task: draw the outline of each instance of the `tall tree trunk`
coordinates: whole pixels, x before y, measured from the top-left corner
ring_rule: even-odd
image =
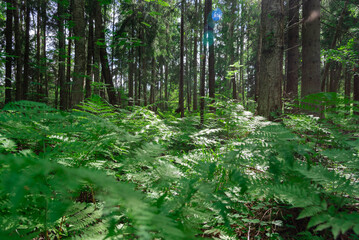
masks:
[[[168,61],[164,61],[165,80],[165,86],[164,92],[165,90],[164,96],[165,94],[165,104],[164,109],[167,110],[168,110],[169,93],[168,88]],[[166,26],[166,39],[169,39],[166,44],[166,51],[168,56],[170,53],[168,49],[169,49],[169,47],[168,45],[171,40],[171,37],[169,35],[169,24],[167,21]]]
[[[354,79],[353,94],[353,100],[359,102],[359,72],[357,68],[354,75]],[[355,103],[354,104],[354,113],[355,115],[359,115],[359,104]]]
[[[155,78],[156,72],[156,68],[155,70],[156,66],[155,59],[156,58],[152,57],[152,64],[151,75],[150,92],[150,101],[151,109],[154,110],[154,106],[153,105],[155,101],[155,92],[156,76]]]
[[[93,68],[94,44],[94,40],[93,21],[93,13],[92,6],[90,6],[89,19],[89,26],[88,37],[87,56],[87,71],[85,89],[85,98],[89,98],[91,95],[91,85],[93,81]]]
[[[143,100],[144,106],[147,106],[147,80],[148,82],[147,77],[147,58],[145,57],[143,57],[143,70],[142,74],[143,82]]]
[[[18,101],[22,99],[22,71],[23,61],[22,48],[21,41],[22,43],[21,31],[19,21],[20,17],[19,14],[20,6],[18,0],[14,0],[16,5],[14,11],[14,17],[15,45],[16,65],[16,75],[15,79],[16,83],[16,91],[15,100]]]
[[[341,33],[341,30],[344,18],[346,14],[345,14],[347,10],[347,6],[349,2],[349,0],[346,0],[337,24],[330,47],[330,49],[334,49],[336,45],[337,40],[339,37]],[[324,70],[321,82],[321,91],[325,91],[325,86],[327,85],[326,81],[327,83],[328,72],[329,74],[330,63],[328,62],[326,62],[324,68]]]
[[[190,111],[191,105],[191,101],[192,97],[191,92],[191,77],[192,69],[193,65],[190,64],[189,56],[192,56],[192,43],[189,35],[187,38],[185,36],[185,43],[184,41],[185,49],[185,54],[186,58],[185,65],[186,72],[185,70],[186,88],[187,107],[188,111]]]
[[[168,108],[169,95],[168,90],[168,64],[166,60],[165,65],[165,102],[166,100],[165,105],[165,110],[169,109]]]
[[[181,33],[180,40],[180,70],[179,89],[179,105],[178,109],[181,114],[181,118],[185,117],[184,116],[184,8],[185,0],[182,0],[181,5],[181,26],[180,35]]]
[[[272,1],[268,0],[262,0],[261,27],[261,33],[263,37],[260,67],[259,85],[258,104],[257,110],[259,115],[261,115],[271,120],[275,119],[274,118],[273,114],[281,114],[281,99],[282,95],[281,90],[283,74],[283,35],[284,23],[283,0],[276,0]]]
[[[69,109],[72,101],[72,96],[71,91],[72,93],[71,74],[71,65],[72,41],[72,31],[73,30],[69,29],[67,49],[67,62],[66,67],[67,67],[66,71],[65,90],[65,96],[68,96],[64,98],[66,99],[66,101],[65,103],[66,109]]]
[[[258,36],[259,34],[258,41],[258,46],[257,57],[255,67],[256,72],[255,75],[255,94],[254,98],[256,102],[258,102],[258,98],[260,89],[260,81],[261,63],[262,53],[262,49],[263,37],[262,32],[260,29]]]
[[[201,40],[202,38],[201,44],[203,49],[202,50],[201,58],[202,60],[202,66],[200,80],[200,121],[203,126],[204,120],[205,100],[205,82],[206,64],[207,44],[206,40],[205,42],[208,29],[207,22],[208,11],[207,8],[207,3],[205,3],[209,0],[205,0],[204,10],[203,25],[204,26],[203,31],[203,37],[202,34],[202,30],[201,33]]]
[[[64,22],[64,7],[62,2],[58,0],[58,28],[59,50],[59,58],[58,75],[58,79],[60,91],[60,109],[62,110],[66,110],[67,106],[67,99],[68,97],[66,89],[65,76],[65,56],[66,52],[65,47],[65,43]]]
[[[133,59],[133,48],[132,46],[129,50],[129,65],[128,70],[129,68],[128,77],[128,96],[129,100],[128,101],[128,105],[131,106],[133,105],[134,98],[133,91],[133,64],[134,66]]]
[[[320,82],[320,75],[321,77],[320,68],[321,64],[320,57],[320,0],[313,0],[309,1],[303,1],[303,21],[304,19],[302,30],[302,72],[301,95],[302,98],[310,94],[319,93],[321,89]]]
[[[41,69],[42,89],[42,98],[44,98],[48,101],[48,80],[47,67],[47,63],[46,46],[47,48],[46,41],[46,36],[47,16],[47,10],[46,12],[47,4],[47,0],[43,0],[41,3],[41,22],[42,44],[41,65]]]
[[[333,66],[330,76],[329,88],[329,92],[337,92],[338,90],[341,77],[342,68],[342,64],[338,62],[336,62]]]
[[[233,66],[235,62],[234,58],[235,53],[234,42],[235,42],[234,37],[234,30],[235,20],[233,19],[229,24],[229,37],[227,43],[228,45],[229,65],[232,65],[232,67],[230,67],[230,71],[234,72],[231,74],[233,74],[231,78],[232,88],[232,98],[234,99],[238,99],[237,90],[237,85],[235,73],[236,67]],[[231,3],[231,8],[230,12],[231,16],[234,16],[235,15],[236,5],[236,1],[230,1]]]
[[[104,29],[102,21],[102,14],[101,7],[99,1],[95,0],[95,10],[96,8],[95,17],[95,23],[96,25],[95,30],[96,32],[96,36],[100,36],[100,38],[96,41],[102,43],[100,49],[100,58],[102,70],[102,74],[104,78],[105,82],[107,86],[107,93],[109,98],[109,102],[112,104],[116,104],[117,102],[116,92],[112,78],[110,70],[106,47],[107,49],[107,43],[106,45],[105,38]]]
[[[344,93],[345,99],[346,97],[345,103],[347,109],[348,107],[348,113],[350,113],[350,108],[349,110],[351,95],[351,80],[352,78],[351,69],[347,68],[345,70],[345,84],[344,88],[345,88]]]
[[[26,2],[25,24],[25,40],[24,59],[24,71],[23,78],[22,95],[22,99],[28,99],[29,91],[29,69],[30,63],[29,59],[30,49],[30,0],[25,0]]]
[[[73,5],[73,19],[74,25],[73,29],[75,38],[75,55],[73,81],[72,91],[72,95],[71,108],[83,101],[84,97],[84,79],[86,66],[85,43],[85,23],[84,12],[85,0],[74,0]]]
[[[13,40],[12,42],[13,21],[13,12],[12,8],[14,7],[13,2],[13,0],[7,0],[6,2],[7,6],[6,11],[6,27],[5,31],[6,47],[6,54],[7,54],[6,58],[5,71],[5,104],[11,102],[12,98],[11,96],[12,92],[12,59],[11,55],[13,54],[12,50],[12,46]]]
[[[71,29],[69,29],[69,33],[68,35],[69,37],[67,49],[67,63],[65,86],[65,101],[66,99],[65,105],[66,109],[70,108],[71,106],[70,107],[72,100],[72,96],[71,91],[72,93],[71,76],[71,61],[72,43],[72,33]]]
[[[198,97],[197,88],[197,67],[198,43],[197,45],[198,39],[197,35],[198,33],[197,26],[194,27],[194,35],[193,59],[193,82],[194,80],[193,87],[193,111],[197,111],[198,107],[198,100],[197,95]],[[195,12],[197,13],[194,15],[197,16],[198,11],[198,0],[195,0]],[[196,18],[196,26],[198,21],[197,17]]]
[[[138,60],[137,77],[137,95],[136,104],[139,106],[141,106],[141,90],[142,70],[141,71],[142,67],[142,47],[138,47]],[[140,37],[139,39],[141,39]]]
[[[99,87],[100,85],[101,79],[100,72],[101,67],[100,58],[100,46],[97,44],[99,40],[101,37],[101,29],[98,29],[97,25],[95,25],[94,44],[94,50],[93,63],[94,67],[93,70],[94,78],[94,82],[98,85],[95,85],[94,92],[95,94],[100,95],[101,88]],[[94,1],[98,1],[96,0],[92,0],[93,8],[92,10],[94,11],[93,14],[94,14],[96,6],[94,2]]]
[[[36,35],[36,63],[37,67],[36,74],[36,100],[39,101],[42,99],[42,85],[43,87],[42,79],[42,75],[41,70],[42,72],[41,55],[41,15],[40,17],[41,9],[41,4],[40,0],[38,0],[37,3],[37,14]]]
[[[197,30],[195,30],[194,35],[195,35],[194,40],[193,58],[193,81],[194,79],[193,88],[193,111],[197,111],[198,107],[198,95],[197,90],[198,92],[197,81],[197,64],[198,66],[197,60],[198,50],[198,46],[197,42],[198,42],[197,34]]]
[[[246,105],[245,100],[245,91],[244,72],[244,67],[243,69],[244,61],[244,47],[245,41],[244,43],[245,30],[244,32],[245,24],[245,17],[244,10],[245,8],[244,1],[242,1],[241,6],[241,23],[240,42],[240,67],[239,71],[241,87],[242,103],[244,107]]]
[[[197,45],[198,40],[197,36],[198,32],[197,27],[196,25],[194,29],[193,49],[193,111],[197,111],[198,107],[198,102],[197,95],[198,97],[197,88],[197,66],[198,44]],[[198,12],[198,8],[197,6],[198,0],[196,0],[195,3],[195,9],[196,13]]]
[[[164,109],[164,106],[163,101],[164,101],[163,97],[164,85],[163,81],[164,77],[164,70],[163,61],[163,57],[162,55],[161,60],[159,63],[160,67],[160,78],[158,82],[160,84],[159,91],[159,98],[160,104],[159,106],[161,111],[165,110]]]
[[[214,43],[214,37],[213,33],[214,23],[212,17],[208,17],[208,16],[212,11],[212,0],[207,0],[207,8],[208,14],[207,14],[208,20],[207,18],[208,24],[208,32],[209,52],[209,61],[208,65],[209,79],[209,96],[211,99],[211,103],[213,104],[215,100],[215,64]],[[213,106],[210,108],[212,112],[216,109]]]
[[[288,23],[289,26],[287,35],[288,39],[287,64],[288,64],[287,71],[286,91],[285,95],[291,99],[296,99],[298,96],[298,81],[299,59],[299,10],[300,6],[299,4],[299,0],[289,0]]]

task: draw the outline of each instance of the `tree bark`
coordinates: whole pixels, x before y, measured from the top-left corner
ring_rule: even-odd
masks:
[[[41,10],[40,4],[41,6],[40,0],[38,0],[37,3],[37,9],[38,15],[37,13],[36,33],[36,63],[37,67],[36,72],[36,100],[39,101],[42,99],[42,87],[43,85],[42,80],[42,72],[41,74],[42,68],[40,59],[41,49],[41,37],[40,39],[41,31],[41,18],[40,14]]]
[[[94,93],[98,95],[100,95],[100,91],[101,91],[100,87],[101,77],[100,71],[101,67],[100,58],[100,47],[98,44],[99,40],[101,37],[101,29],[98,29],[97,25],[95,25],[94,44],[94,49],[93,64],[94,66],[93,71],[94,77],[94,81],[96,84],[94,88]],[[98,1],[97,0],[93,0],[92,3],[94,5],[92,10],[95,12],[95,8],[96,8],[94,1]]]
[[[156,58],[152,57],[152,64],[151,75],[150,92],[150,100],[151,110],[155,110],[155,107],[153,105],[155,101],[155,93],[156,79],[155,74],[156,76],[156,64],[155,59]]]
[[[193,82],[194,80],[193,87],[193,111],[197,111],[198,107],[198,100],[197,95],[198,97],[197,90],[197,67],[198,43],[197,45],[198,40],[197,35],[198,33],[197,26],[195,26],[194,31],[194,40],[193,55]],[[195,16],[197,16],[198,10],[198,0],[195,0],[195,12],[196,12]],[[197,17],[196,20],[198,20]],[[196,21],[195,21],[196,23],[198,22]]]
[[[96,27],[95,25],[96,36],[100,36],[99,40],[98,38],[96,43],[101,42],[100,53],[100,58],[102,70],[102,74],[104,78],[106,86],[107,92],[109,98],[109,102],[112,104],[116,104],[117,102],[116,92],[112,78],[109,65],[107,53],[107,45],[105,41],[104,26],[103,28],[102,17],[102,13],[100,4],[98,0],[95,0],[95,10],[96,8],[95,17],[95,21]]]
[[[93,13],[92,6],[88,6],[90,7],[89,18],[88,42],[87,51],[87,71],[85,89],[85,98],[87,98],[91,97],[91,85],[93,81],[93,66],[94,46],[94,40],[93,21]]]
[[[74,0],[73,5],[73,17],[74,25],[73,29],[75,38],[75,55],[73,79],[71,108],[83,101],[84,97],[84,82],[86,61],[85,48],[85,23],[84,12],[85,0]]]
[[[67,54],[67,66],[66,73],[65,88],[65,92],[64,97],[65,95],[65,100],[64,105],[66,109],[70,108],[70,105],[72,100],[72,96],[71,91],[72,91],[71,84],[71,61],[72,43],[72,32],[70,28],[68,37],[69,35]]]
[[[339,38],[341,31],[341,29],[346,11],[347,10],[348,0],[346,0],[346,2],[345,3],[337,24],[333,38],[330,47],[330,49],[334,49],[336,45],[337,39]],[[326,62],[324,68],[323,76],[321,82],[321,91],[325,92],[325,88],[329,71],[330,63],[328,62]]]
[[[43,0],[41,3],[41,27],[42,39],[41,68],[41,72],[40,70],[41,75],[42,85],[41,89],[42,95],[42,99],[47,100],[48,100],[48,88],[47,59],[46,51],[47,47],[46,42],[46,36],[47,16],[47,10],[46,12],[47,4],[47,0]]]
[[[310,94],[319,93],[321,89],[320,82],[320,75],[321,77],[320,69],[321,65],[320,58],[320,0],[303,0],[303,21],[304,19],[302,30],[302,74],[301,93],[301,97],[303,98]]]
[[[244,1],[242,1],[241,6],[241,23],[240,42],[240,66],[241,66],[239,70],[240,84],[241,93],[242,97],[242,105],[245,106],[245,91],[244,72],[244,67],[243,69],[244,61],[244,37],[245,33],[244,28],[244,16],[245,18],[244,11],[245,8]]]
[[[211,99],[211,104],[214,104],[215,98],[215,65],[214,44],[214,37],[213,33],[214,23],[213,18],[208,16],[212,11],[212,0],[207,0],[207,7],[208,15],[207,13],[208,28],[208,32],[209,52],[208,68],[209,74],[209,96]],[[215,108],[211,106],[210,110],[214,112]]]
[[[168,90],[168,64],[166,60],[165,65],[165,91],[164,89],[165,93],[165,110],[169,109],[168,108],[169,95]]]
[[[351,70],[348,68],[346,68],[345,71],[345,84],[344,88],[345,88],[344,92],[345,100],[345,104],[349,114],[350,112],[350,108],[351,91],[351,81],[352,77]]]
[[[20,6],[18,0],[15,0],[16,8],[14,11],[14,17],[15,45],[16,65],[16,79],[15,77],[16,83],[16,91],[15,100],[18,101],[22,99],[22,73],[23,59],[21,41],[22,43],[22,38],[20,26],[19,21],[20,17],[19,14]]]
[[[204,10],[203,25],[204,27],[203,32],[203,36],[201,33],[201,37],[202,41],[201,40],[202,50],[201,58],[202,60],[202,66],[200,80],[200,121],[203,126],[204,120],[205,100],[205,82],[206,64],[207,44],[205,40],[208,29],[207,22],[208,11],[207,8],[207,1],[209,0],[205,0]]]
[[[182,0],[181,5],[181,21],[180,40],[180,69],[179,88],[179,105],[178,109],[181,115],[181,118],[185,117],[184,116],[184,8],[185,0]]]
[[[25,24],[25,40],[24,59],[24,71],[23,78],[22,95],[22,99],[28,99],[29,85],[29,63],[30,43],[30,5],[29,1],[31,0],[25,0],[26,2]]]
[[[359,99],[359,71],[356,67],[354,73],[354,78],[353,95],[353,100],[358,102],[356,103],[354,103],[354,113],[355,115],[359,115],[359,103],[358,105]]]
[[[300,6],[299,4],[299,0],[289,0],[289,4],[288,19],[289,23],[288,32],[287,37],[288,37],[287,66],[287,74],[286,89],[285,96],[293,100],[298,97],[298,81],[299,59],[299,10]]]
[[[13,2],[13,0],[7,0],[6,2],[7,6],[6,11],[6,27],[5,31],[6,49],[6,54],[5,75],[5,104],[11,102],[12,98],[11,93],[12,95],[12,59],[11,55],[13,54],[12,51],[12,44],[13,18],[13,12],[12,8],[14,7]]]
[[[235,61],[234,58],[235,53],[234,42],[234,21],[236,20],[232,20],[229,24],[229,37],[227,43],[229,46],[228,45],[229,64],[227,65],[234,65]],[[230,67],[230,71],[233,71],[233,74],[231,78],[232,88],[232,98],[236,100],[237,98],[238,100],[237,89],[237,85],[235,73],[236,69],[235,67]],[[236,1],[230,1],[231,3],[231,16],[235,16],[236,5]]]
[[[65,56],[66,52],[65,47],[65,43],[64,22],[63,16],[64,12],[64,7],[62,2],[58,0],[58,28],[59,50],[59,54],[58,79],[60,91],[60,109],[62,110],[66,110],[67,106],[67,101],[66,101],[68,97],[67,95],[65,79]]]
[[[129,50],[129,65],[128,70],[129,68],[128,77],[128,105],[131,106],[133,105],[134,98],[133,91],[133,69],[134,65],[133,60],[133,49],[132,46]]]
[[[274,115],[280,114],[282,106],[281,99],[282,95],[281,90],[283,74],[283,35],[284,23],[283,0],[277,0],[273,1],[267,0],[263,0],[262,3],[261,26],[261,33],[263,37],[262,44],[262,49],[260,67],[259,83],[258,106],[257,110],[259,115],[261,115],[271,120],[275,119]]]

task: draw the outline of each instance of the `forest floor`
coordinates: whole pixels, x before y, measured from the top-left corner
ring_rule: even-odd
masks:
[[[333,112],[328,112],[325,120],[309,115],[288,114],[275,123],[254,115],[233,101],[216,101],[216,112],[205,114],[205,123],[201,124],[197,113],[188,114],[182,119],[170,112],[152,111],[148,108],[136,107],[127,110],[113,107],[95,97],[71,112],[61,112],[43,104],[23,101],[6,105],[0,112],[0,200],[1,224],[0,239],[114,239],[314,239],[359,239],[358,184],[359,163],[358,118],[344,113],[338,108]]]

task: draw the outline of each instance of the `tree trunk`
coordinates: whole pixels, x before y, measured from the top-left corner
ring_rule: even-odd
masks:
[[[41,3],[41,26],[42,40],[41,67],[41,72],[40,70],[41,76],[41,81],[43,86],[41,88],[41,92],[42,96],[41,96],[44,100],[48,100],[48,83],[47,64],[46,45],[46,35],[47,15],[46,11],[47,5],[47,0],[43,0]]]
[[[62,110],[66,110],[67,106],[67,101],[66,101],[68,97],[67,95],[65,79],[65,56],[66,52],[65,47],[65,43],[64,22],[63,16],[64,12],[64,7],[62,2],[58,0],[58,25],[59,53],[58,79],[60,91],[60,109]]]
[[[350,108],[351,91],[351,81],[352,77],[351,70],[348,68],[346,68],[345,71],[345,87],[344,85],[345,91],[344,95],[345,97],[345,102],[346,108],[348,111],[349,114],[350,112]]]
[[[198,108],[197,103],[198,105],[197,92],[197,57],[198,53],[197,49],[198,47],[197,43],[198,39],[197,36],[198,32],[197,30],[197,26],[195,26],[194,31],[194,38],[193,57],[193,81],[194,79],[193,88],[193,111],[197,111]],[[195,0],[195,7],[196,17],[198,12],[198,6],[197,8],[198,2],[198,0]]]
[[[244,16],[245,18],[244,11],[245,8],[244,1],[242,1],[241,6],[241,23],[240,42],[240,66],[239,73],[241,88],[242,101],[242,105],[245,106],[245,91],[244,72],[244,67],[243,69],[244,61],[244,37],[245,33],[244,28]]]
[[[185,48],[185,53],[184,53],[186,57],[185,66],[186,72],[185,70],[186,87],[186,91],[187,107],[188,111],[190,111],[191,105],[191,101],[192,97],[191,92],[191,73],[193,65],[190,64],[190,61],[189,56],[192,56],[192,43],[189,35],[186,37],[185,38],[184,44]]]
[[[66,73],[65,88],[65,92],[64,96],[65,101],[64,103],[65,109],[71,108],[70,107],[70,105],[72,100],[72,96],[71,91],[72,91],[71,86],[71,61],[72,43],[72,32],[70,28],[69,31],[69,36],[67,54],[67,68]]]
[[[30,5],[29,0],[25,0],[26,2],[25,24],[25,40],[24,59],[24,71],[23,78],[22,95],[22,99],[28,99],[29,85],[29,64],[30,44]]]
[[[13,20],[13,12],[12,8],[14,7],[13,4],[13,0],[7,0],[6,2],[7,6],[6,11],[6,27],[5,31],[6,47],[6,51],[7,57],[6,55],[5,74],[5,104],[11,102],[12,98],[11,96],[12,92],[12,59],[11,55],[13,54],[12,51],[12,46],[13,40],[12,42]]]
[[[286,89],[285,96],[293,100],[298,97],[298,81],[299,59],[299,10],[300,6],[299,4],[299,0],[289,0],[288,23],[289,27],[287,37],[288,37],[287,66],[287,74]]]
[[[104,78],[106,86],[110,104],[116,104],[117,100],[116,93],[111,74],[108,60],[107,51],[107,45],[105,41],[104,26],[103,28],[102,19],[102,14],[101,7],[99,1],[95,0],[95,10],[96,8],[95,17],[95,23],[96,25],[95,30],[96,32],[96,36],[100,36],[100,38],[96,41],[102,43],[99,52],[100,50],[100,58],[102,70],[102,74]]]
[[[101,67],[100,62],[100,46],[96,43],[98,43],[100,38],[101,38],[101,29],[96,25],[95,25],[94,44],[94,52],[93,61],[94,69],[93,67],[94,80],[95,84],[94,91],[95,94],[100,95],[101,87],[100,89],[101,76],[100,72]],[[92,4],[94,5],[92,10],[95,12],[96,5],[93,4],[95,4],[92,0]],[[93,0],[96,1],[98,0]]]
[[[182,113],[181,114],[181,118],[185,117],[184,116],[184,8],[185,0],[182,0],[181,5],[181,26],[180,35],[181,33],[180,40],[180,70],[179,89],[179,103],[178,112]]]
[[[338,90],[341,77],[342,68],[342,64],[341,64],[337,62],[334,65],[333,63],[333,67],[330,73],[329,91],[330,92],[337,92]]]
[[[87,71],[85,89],[85,98],[87,98],[91,97],[91,85],[93,81],[93,67],[94,45],[94,40],[93,21],[93,13],[92,6],[90,6],[89,19],[89,26],[88,37],[87,56]]]
[[[260,88],[260,81],[261,63],[262,45],[263,40],[262,31],[259,31],[258,48],[257,57],[255,67],[256,72],[255,75],[255,94],[254,98],[256,102],[258,101],[258,97]]]
[[[261,33],[263,37],[262,42],[262,49],[260,67],[259,83],[258,106],[257,110],[259,115],[261,115],[271,120],[275,118],[273,114],[277,115],[281,113],[281,96],[282,98],[281,90],[283,74],[283,33],[284,23],[283,0],[277,0],[273,1],[267,0],[263,0],[262,3],[261,26]]]
[[[40,0],[38,0],[37,3],[37,13],[36,34],[36,63],[37,67],[36,72],[36,100],[39,101],[42,99],[42,84],[43,86],[42,79],[42,72],[41,74],[42,69],[40,68],[42,68],[40,60],[41,48],[41,37],[40,39],[41,31],[41,23],[40,10],[41,12],[40,3],[41,5]]]
[[[303,98],[310,94],[319,93],[321,89],[320,82],[320,69],[321,65],[320,58],[320,0],[312,0],[310,1],[303,1],[303,21],[304,19],[302,30],[302,74],[301,93],[301,97]]]
[[[168,64],[166,60],[165,65],[165,110],[168,110],[168,103],[169,99],[168,88]]]
[[[21,41],[22,43],[21,31],[19,21],[20,18],[19,13],[20,6],[18,0],[14,0],[16,5],[14,11],[14,15],[15,45],[16,65],[16,79],[15,77],[16,83],[16,91],[15,100],[18,101],[22,99],[22,73],[23,59]]]
[[[330,47],[330,49],[334,49],[336,45],[337,40],[339,37],[341,33],[341,29],[344,18],[346,14],[347,6],[349,1],[347,0],[346,1],[345,3],[337,24],[333,38]],[[321,91],[325,91],[325,87],[327,83],[326,83],[329,71],[330,64],[331,63],[327,62],[325,64],[323,76],[321,82]]]
[[[143,69],[142,76],[143,82],[142,80],[143,84],[143,100],[144,106],[147,106],[147,60],[145,56],[144,56],[142,60],[143,60]]]
[[[229,60],[225,61],[228,62],[229,70],[232,71],[231,81],[232,89],[232,98],[236,100],[237,98],[238,100],[237,89],[237,85],[236,78],[235,74],[236,68],[233,66],[235,62],[234,58],[235,53],[234,42],[234,20],[235,22],[234,18],[229,24],[228,30],[229,32],[229,36],[227,41],[228,47],[228,54],[225,54],[229,56]],[[236,1],[228,1],[228,5],[230,3],[231,5],[230,16],[235,16],[236,5]],[[232,67],[229,66],[233,65],[232,66]]]
[[[203,49],[202,50],[201,58],[202,60],[202,66],[200,80],[200,121],[203,126],[204,120],[205,100],[205,83],[206,63],[206,59],[207,45],[206,41],[205,41],[208,29],[207,22],[208,11],[207,8],[207,1],[209,0],[205,0],[204,10],[203,25],[204,27],[203,32],[203,36],[201,30],[201,40],[202,38],[201,44]]]
[[[131,106],[133,105],[134,98],[133,91],[133,69],[134,65],[133,60],[133,48],[132,46],[129,50],[129,65],[128,70],[129,68],[128,77],[128,105]]]
[[[354,103],[354,113],[355,115],[359,115],[359,103],[358,105],[359,99],[359,72],[357,68],[356,68],[354,72],[354,78],[353,95],[353,100],[358,102]]]
[[[212,17],[208,17],[208,16],[212,11],[212,0],[207,0],[207,10],[208,14],[207,14],[208,20],[207,18],[208,24],[208,32],[209,52],[209,61],[208,65],[209,77],[209,96],[211,99],[211,104],[214,104],[215,98],[215,65],[214,44],[214,37],[213,33],[214,23]],[[211,106],[211,111],[215,111],[215,107]]]
[[[156,76],[156,66],[155,59],[156,58],[152,57],[152,65],[151,74],[150,91],[150,100],[151,110],[154,110],[155,107],[153,105],[155,101],[155,93],[156,79],[155,74]]]
[[[86,61],[85,48],[85,27],[84,8],[85,4],[84,0],[74,0],[73,9],[73,19],[74,25],[73,29],[75,38],[75,55],[73,81],[72,91],[72,95],[71,108],[83,101],[84,97],[84,81]]]
[[[137,77],[137,98],[136,102],[138,106],[141,106],[141,89],[142,71],[141,72],[142,66],[142,52],[141,48],[143,47],[138,47],[138,60]],[[141,39],[141,38],[142,37],[138,38]]]

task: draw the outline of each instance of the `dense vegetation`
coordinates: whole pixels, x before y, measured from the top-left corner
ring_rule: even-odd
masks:
[[[0,240],[26,239],[37,240],[82,239],[86,240],[103,239],[280,239],[315,240],[325,239],[359,240],[359,2],[355,0],[71,0],[7,0],[0,2]]]
[[[1,239],[37,239],[42,236],[51,239],[103,239],[107,237],[111,239],[191,239],[204,237],[223,239],[328,239],[347,236],[340,239],[356,239],[359,232],[358,193],[358,118],[347,117],[339,108],[324,121],[310,115],[286,115],[277,124],[255,116],[233,101],[216,102],[217,111],[205,116],[206,124],[201,127],[199,117],[194,115],[179,119],[169,114],[159,112],[155,113],[145,108],[135,107],[130,111],[113,107],[96,96],[71,112],[63,112],[39,103],[25,101],[10,103],[4,107],[0,114],[1,190]],[[329,104],[333,103],[330,95],[326,95]]]

